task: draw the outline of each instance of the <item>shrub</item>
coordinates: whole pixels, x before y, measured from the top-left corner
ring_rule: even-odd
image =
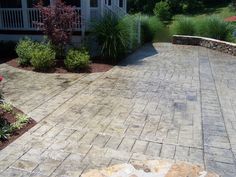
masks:
[[[34,48],[31,52],[31,63],[33,67],[37,70],[45,71],[46,70],[50,68],[55,64],[55,60],[56,54],[52,47],[49,43],[43,44],[45,43],[37,43]]]
[[[24,124],[23,125],[28,123],[30,119],[27,115],[23,114],[17,114],[16,117],[17,122],[19,122],[20,124]]]
[[[141,19],[141,31],[142,43],[150,42],[158,40],[162,40],[166,35],[165,29],[164,26],[157,17],[153,16],[142,16]]]
[[[154,13],[160,20],[164,21],[167,21],[171,19],[170,7],[168,3],[165,1],[161,1],[157,3],[156,4],[154,9]]]
[[[56,0],[53,6],[49,6],[45,7],[42,3],[43,2],[40,3],[36,6],[39,10],[41,14],[42,20],[42,21],[35,23],[37,24],[52,43],[53,46],[56,47],[59,56],[65,55],[64,54],[64,53],[66,45],[70,43],[73,30],[75,27],[79,22],[79,15],[76,11],[74,7],[67,5],[61,0]]]
[[[94,23],[93,26],[93,34],[96,36],[98,43],[101,47],[101,55],[110,60],[111,63],[115,63],[119,57],[125,54],[126,53],[129,46],[129,25],[114,15],[110,14],[106,14],[100,21]]]
[[[16,52],[18,56],[18,60],[20,65],[25,66],[30,64],[31,57],[32,51],[35,45],[35,43],[31,40],[29,38],[25,38],[27,39],[20,40],[16,47]]]
[[[0,140],[7,140],[10,134],[9,131],[10,128],[6,127],[2,127],[1,129],[0,127]]]
[[[68,53],[64,62],[67,69],[70,70],[76,70],[76,69],[88,67],[89,63],[90,63],[89,58],[90,60],[89,52],[88,54],[87,50],[83,49],[79,50],[71,49],[68,52]]]
[[[198,35],[206,37],[208,37],[216,39],[230,41],[233,31],[233,30],[230,24],[226,22],[222,19],[219,18],[215,16],[212,16],[198,22]]]
[[[7,103],[2,103],[4,104],[0,104],[0,107],[3,111],[8,112],[12,112],[13,110],[13,106],[11,104]]]
[[[193,20],[189,18],[181,18],[179,19],[172,24],[171,29],[171,30],[173,34],[182,35],[189,35],[191,36],[196,34],[196,28],[195,24]]]
[[[139,42],[138,39],[138,24],[140,19],[140,15],[138,14],[134,15],[129,15],[124,17],[121,21],[122,25],[127,26],[128,28],[128,34],[127,32],[128,38],[127,38],[128,40],[128,50],[131,51],[132,51],[137,48],[139,44],[137,43]]]
[[[9,58],[16,57],[16,53],[15,50],[16,46],[16,42],[10,41],[0,41],[0,58]]]

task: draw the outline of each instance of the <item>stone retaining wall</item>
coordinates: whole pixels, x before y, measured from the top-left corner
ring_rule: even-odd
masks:
[[[190,36],[178,35],[174,35],[172,39],[172,43],[174,44],[189,45],[195,45],[204,47],[215,50],[225,53],[230,54],[236,56],[236,44],[223,41],[213,39],[209,38],[200,37],[196,36]]]

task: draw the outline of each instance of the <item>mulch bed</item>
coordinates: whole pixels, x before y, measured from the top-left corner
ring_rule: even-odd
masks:
[[[34,120],[30,118],[29,122],[22,128],[16,131],[12,134],[10,136],[8,139],[9,140],[0,140],[0,150],[4,149],[7,146],[22,135],[34,126],[36,125],[36,121],[34,121]],[[1,118],[5,119],[8,123],[12,123],[16,122],[16,119],[14,114],[13,113],[17,114],[17,113],[21,113],[21,114],[23,113],[19,110],[15,108],[14,107],[12,113],[5,112],[0,108],[0,110]]]
[[[101,63],[96,60],[98,59],[95,59],[89,66],[88,68],[82,69],[77,72],[71,72],[67,70],[66,69],[63,61],[62,60],[58,60],[56,64],[55,68],[52,69],[48,71],[45,72],[48,73],[90,73],[105,72],[110,70],[114,65],[109,64],[105,64],[101,62]],[[29,71],[34,71],[33,67],[31,66],[24,67],[20,66],[16,58],[14,59],[13,59],[6,61],[7,64],[13,67]]]

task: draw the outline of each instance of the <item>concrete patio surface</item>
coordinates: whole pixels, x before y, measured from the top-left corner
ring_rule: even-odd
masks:
[[[13,176],[51,176],[78,176],[92,169],[103,168],[111,165],[127,163],[134,161],[168,159],[174,162],[183,161],[200,165],[208,171],[212,171],[226,177],[236,177],[236,57],[200,47],[175,45],[167,43],[158,43],[144,46],[125,60],[120,65],[105,73],[83,74],[46,74],[23,71],[4,64],[0,64],[0,72],[5,78],[4,85],[5,99],[37,121],[38,124],[6,148],[0,152],[0,176],[4,177]]]

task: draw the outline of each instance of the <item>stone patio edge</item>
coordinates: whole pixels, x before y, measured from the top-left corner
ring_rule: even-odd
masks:
[[[235,56],[236,56],[236,44],[219,40],[197,36],[178,35],[177,35],[173,35],[172,39],[172,43],[174,44],[183,45],[189,45],[200,46],[215,50],[228,54]]]

